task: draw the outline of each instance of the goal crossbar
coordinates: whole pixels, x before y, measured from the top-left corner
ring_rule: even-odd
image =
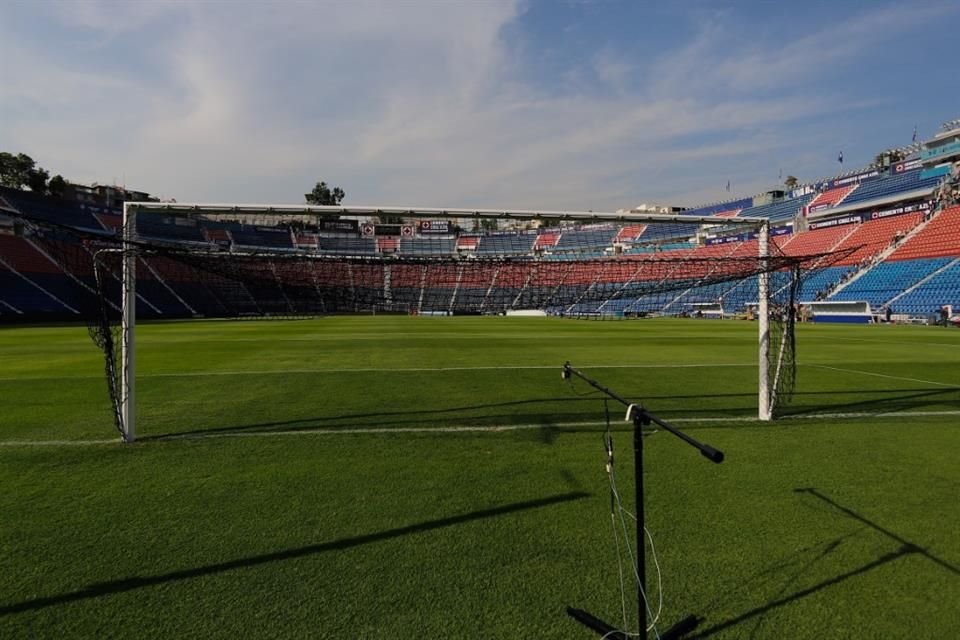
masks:
[[[751,227],[757,230],[760,261],[766,263],[768,256],[770,222],[767,218],[697,216],[678,214],[660,214],[641,212],[612,212],[560,210],[484,209],[395,206],[330,206],[314,205],[126,202],[123,211],[123,229],[124,257],[122,263],[121,361],[120,396],[121,430],[125,441],[132,442],[136,436],[135,403],[135,351],[137,252],[140,243],[136,230],[136,217],[143,212],[188,216],[194,214],[215,219],[219,216],[243,215],[260,216],[282,216],[288,219],[305,221],[331,216],[376,216],[425,217],[443,219],[486,218],[521,221],[544,220],[561,222],[634,224],[639,223],[667,223],[732,228]],[[760,383],[759,396],[759,419],[770,420],[772,416],[768,371],[770,340],[769,316],[766,301],[769,294],[768,274],[761,273],[758,280],[759,306],[758,314]]]
[[[558,210],[486,209],[386,206],[277,205],[255,204],[226,204],[130,202],[124,205],[124,217],[142,211],[150,211],[183,214],[227,215],[232,214],[298,216],[377,216],[381,215],[440,218],[465,218],[478,217],[525,221],[541,219],[548,220],[591,222],[639,223],[646,222],[723,225],[728,226],[760,226],[769,222],[767,218],[698,216],[678,214],[655,214],[643,212],[614,212]]]

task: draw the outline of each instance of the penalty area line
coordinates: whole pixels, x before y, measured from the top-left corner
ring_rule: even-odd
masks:
[[[854,373],[864,375],[889,379],[914,382],[938,386],[960,390],[960,386],[936,381],[879,373],[854,369],[816,364],[805,364],[801,363],[801,366],[806,366],[842,372]]]
[[[215,433],[190,433],[149,436],[140,441],[202,440],[207,439],[291,437],[380,434],[420,434],[497,433],[551,429],[565,429],[606,426],[606,421],[589,421],[539,424],[457,426],[417,427],[375,427],[323,428],[292,430]],[[778,423],[804,421],[874,418],[899,418],[960,416],[960,410],[935,410],[931,411],[886,412],[853,412],[819,413],[784,416],[770,423],[773,427]],[[0,447],[85,446],[89,445],[122,444],[119,439],[89,440],[7,441],[0,441]],[[754,415],[738,416],[688,417],[667,418],[667,422],[700,424],[719,423],[760,423],[759,418]]]
[[[71,440],[49,440],[27,441],[0,441],[0,447],[32,447],[55,446],[67,447],[72,446],[88,446],[121,443],[120,437],[115,439]]]

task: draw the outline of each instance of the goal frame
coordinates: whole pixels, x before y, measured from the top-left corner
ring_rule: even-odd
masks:
[[[696,226],[710,225],[754,228],[758,235],[758,253],[763,267],[768,265],[770,229],[770,219],[754,217],[725,217],[659,214],[632,212],[606,212],[565,210],[480,209],[390,206],[339,206],[266,204],[125,202],[123,209],[122,241],[123,245],[122,276],[120,410],[122,439],[129,443],[136,440],[136,289],[138,242],[136,219],[141,213],[152,212],[182,215],[198,214],[211,215],[261,215],[267,217],[277,216],[289,219],[301,216],[313,220],[328,216],[381,216],[422,217],[439,219],[492,218],[520,221],[543,220],[588,223],[669,223]],[[769,272],[764,268],[758,275],[758,340],[759,352],[758,419],[765,422],[772,419],[769,373],[770,329],[769,306]]]

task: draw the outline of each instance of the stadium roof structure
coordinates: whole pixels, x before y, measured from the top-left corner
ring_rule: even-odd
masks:
[[[307,205],[222,204],[135,202],[126,202],[125,211],[135,212],[145,210],[184,214],[191,213],[213,215],[225,215],[234,214],[302,216],[307,217],[328,216],[365,216],[386,215],[414,217],[419,216],[435,218],[459,218],[480,217],[525,220],[549,219],[588,222],[621,222],[625,223],[660,222],[673,222],[710,224],[714,223],[756,225],[770,222],[764,217],[739,217],[719,218],[711,216],[697,216],[625,212],[621,213],[589,211],[486,209],[446,208],[395,206],[341,206]]]

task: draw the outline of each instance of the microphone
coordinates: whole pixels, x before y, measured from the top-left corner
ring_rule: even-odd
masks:
[[[711,461],[718,464],[724,461],[724,453],[706,444],[702,444],[700,450],[702,455]]]

